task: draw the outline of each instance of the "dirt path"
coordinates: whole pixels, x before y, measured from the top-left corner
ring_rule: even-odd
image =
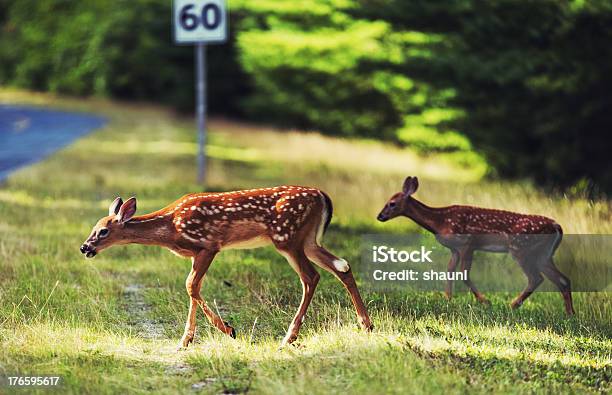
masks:
[[[123,289],[123,293],[125,304],[131,318],[129,325],[143,338],[154,340],[159,340],[164,338],[164,329],[162,324],[150,318],[149,314],[151,310],[151,306],[146,303],[144,293],[145,288],[140,284],[131,283]]]
[[[151,340],[161,340],[165,339],[164,330],[163,325],[150,317],[151,307],[146,301],[144,294],[147,288],[140,284],[134,283],[130,283],[124,288],[123,293],[124,302],[127,310],[131,318],[129,325],[137,332],[138,336]],[[165,347],[159,350],[161,355],[166,355],[167,358],[163,358],[167,364],[166,373],[173,375],[188,375],[192,372],[192,368],[184,361],[185,352],[176,350],[176,347]],[[217,381],[216,378],[207,378],[204,380],[189,384],[193,391],[201,391]]]

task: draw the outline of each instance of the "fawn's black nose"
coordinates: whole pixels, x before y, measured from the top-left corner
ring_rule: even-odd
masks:
[[[388,220],[388,217],[387,217],[381,213],[377,216],[377,220],[381,222],[384,222]]]
[[[96,249],[90,245],[86,243],[84,243],[80,248],[80,252],[83,254],[85,254],[86,258],[93,258],[97,253]]]

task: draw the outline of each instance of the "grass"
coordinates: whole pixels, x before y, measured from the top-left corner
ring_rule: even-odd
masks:
[[[490,292],[491,308],[476,304],[470,294],[460,293],[449,303],[437,292],[377,292],[361,287],[376,328],[372,335],[358,331],[349,300],[337,281],[324,273],[300,336],[300,347],[276,350],[302,295],[297,277],[281,256],[269,248],[221,253],[202,286],[204,298],[239,331],[235,341],[214,331],[199,312],[197,344],[187,351],[175,352],[187,313],[188,302],[183,283],[190,264],[159,248],[135,246],[115,247],[86,262],[77,248],[115,196],[138,196],[140,213],[156,209],[187,192],[202,190],[194,181],[195,138],[191,122],[158,107],[111,102],[97,99],[77,100],[0,89],[0,101],[31,103],[102,113],[109,117],[109,125],[40,163],[17,171],[0,189],[0,370],[6,373],[62,375],[62,392],[207,393],[316,393],[337,392],[370,393],[583,393],[612,391],[612,305],[609,293],[576,293],[577,317],[565,319],[558,293],[535,293],[518,312],[507,308],[512,294]],[[283,131],[215,119],[211,124],[209,189],[222,190],[289,183],[321,187],[334,198],[335,216],[325,240],[331,250],[353,262],[357,261],[361,233],[404,233],[418,231],[408,219],[379,224],[372,219],[407,174],[419,175],[422,185],[417,196],[434,205],[467,203],[539,213],[557,218],[567,233],[612,233],[610,202],[546,195],[528,184],[482,181],[480,170],[462,167],[437,156],[422,158],[413,153],[371,141],[344,141],[296,131]]]

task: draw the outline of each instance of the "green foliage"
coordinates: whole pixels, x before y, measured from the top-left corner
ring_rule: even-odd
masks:
[[[190,109],[193,105],[193,53],[191,47],[178,46],[173,43],[169,19],[160,15],[170,16],[170,2],[162,0],[126,1],[110,2],[103,0],[92,0],[77,2],[62,0],[25,0],[1,6],[6,15],[4,20],[0,19],[3,33],[0,37],[0,82],[26,88],[78,95],[108,95],[128,99],[152,100],[170,104],[181,109]],[[242,87],[239,77],[237,83],[232,82],[239,72],[235,64],[222,64],[216,56],[209,62],[214,75],[219,75],[217,83],[212,85],[210,94],[220,100],[211,102],[212,110],[229,111],[235,109],[228,97],[237,96]],[[231,48],[222,48],[217,54],[224,58],[232,58]]]
[[[293,127],[315,129],[330,134],[378,138],[409,145],[425,153],[433,151],[464,153],[474,150],[485,157],[499,175],[517,178],[532,178],[544,185],[569,186],[586,183],[591,194],[595,187],[612,192],[612,170],[608,161],[612,75],[612,6],[609,0],[560,1],[480,0],[405,1],[361,0],[238,0],[230,1],[230,43],[209,47],[210,110]],[[183,109],[193,109],[193,49],[174,45],[169,20],[171,2],[165,0],[119,1],[24,0],[0,3],[0,83],[35,89],[82,95],[92,94],[159,101]]]
[[[420,114],[404,116],[404,127],[398,130],[397,136],[400,141],[422,152],[443,151],[449,152],[460,151],[471,151],[472,147],[469,140],[463,135],[451,130],[445,130],[447,129],[444,125],[462,115],[462,112],[454,109],[444,108],[431,108],[425,110]]]
[[[329,133],[338,133],[355,136],[364,135],[391,138],[395,126],[399,125],[399,113],[395,111],[389,93],[394,90],[402,91],[401,81],[383,81],[385,77],[379,74],[374,66],[363,67],[362,63],[383,61],[389,57],[388,51],[380,42],[380,38],[389,33],[385,23],[356,23],[341,31],[323,28],[309,33],[277,30],[271,31],[254,31],[242,34],[238,41],[243,66],[253,77],[255,92],[245,103],[247,110],[255,117],[271,119],[286,124],[318,128]]]
[[[318,129],[326,133],[350,136],[368,136],[392,140],[398,140],[396,132],[403,124],[403,115],[421,111],[436,102],[440,96],[430,85],[414,79],[409,75],[396,70],[411,59],[427,59],[432,55],[429,46],[437,46],[441,40],[440,35],[411,31],[395,31],[388,22],[355,18],[352,14],[356,5],[351,1],[335,2],[320,1],[307,2],[298,12],[279,13],[278,2],[255,6],[248,2],[241,3],[249,12],[239,25],[246,27],[237,40],[241,65],[251,76],[253,91],[244,102],[244,108],[251,117],[287,125]]]
[[[454,132],[448,132],[440,133],[435,128],[418,125],[413,126],[406,126],[399,130],[397,134],[399,139],[403,142],[423,152],[440,151],[446,151],[469,150],[471,147],[469,141],[461,134]]]
[[[537,1],[499,0],[484,2],[475,0],[415,1],[392,1],[362,0],[358,15],[374,19],[382,19],[392,24],[394,30],[419,30],[444,36],[447,45],[432,49],[434,56],[416,68],[407,63],[402,68],[407,75],[419,74],[420,78],[440,88],[447,87],[456,93],[446,104],[464,110],[465,115],[450,122],[450,128],[470,138],[475,148],[484,153],[489,163],[503,176],[521,178],[534,178],[542,184],[566,187],[587,182],[590,194],[597,187],[604,191],[612,192],[612,170],[609,158],[609,133],[612,123],[609,111],[612,106],[612,72],[612,51],[609,44],[612,39],[612,3],[606,0],[564,1],[551,0]]]

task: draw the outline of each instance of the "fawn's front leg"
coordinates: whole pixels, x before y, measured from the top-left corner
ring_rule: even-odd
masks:
[[[455,272],[457,264],[458,264],[459,260],[459,253],[456,251],[452,250],[452,255],[449,261],[447,270],[449,274],[450,273]],[[449,280],[447,282],[445,294],[447,299],[450,300],[452,299],[453,291],[453,281]]]
[[[461,266],[461,270],[467,274],[467,277],[464,282],[472,292],[478,301],[479,302],[485,305],[490,305],[490,303],[483,294],[479,291],[471,280],[470,273],[472,265],[473,255],[473,249],[468,249],[460,252]]]
[[[205,275],[217,252],[215,251],[201,250],[192,260],[192,269],[186,280],[186,288],[190,298],[190,307],[184,333],[181,339],[179,346],[181,348],[187,347],[193,340],[195,334],[197,305],[199,305],[208,319],[210,323],[223,332],[235,338],[235,330],[225,322],[209,308],[203,299],[200,294],[201,284]]]

